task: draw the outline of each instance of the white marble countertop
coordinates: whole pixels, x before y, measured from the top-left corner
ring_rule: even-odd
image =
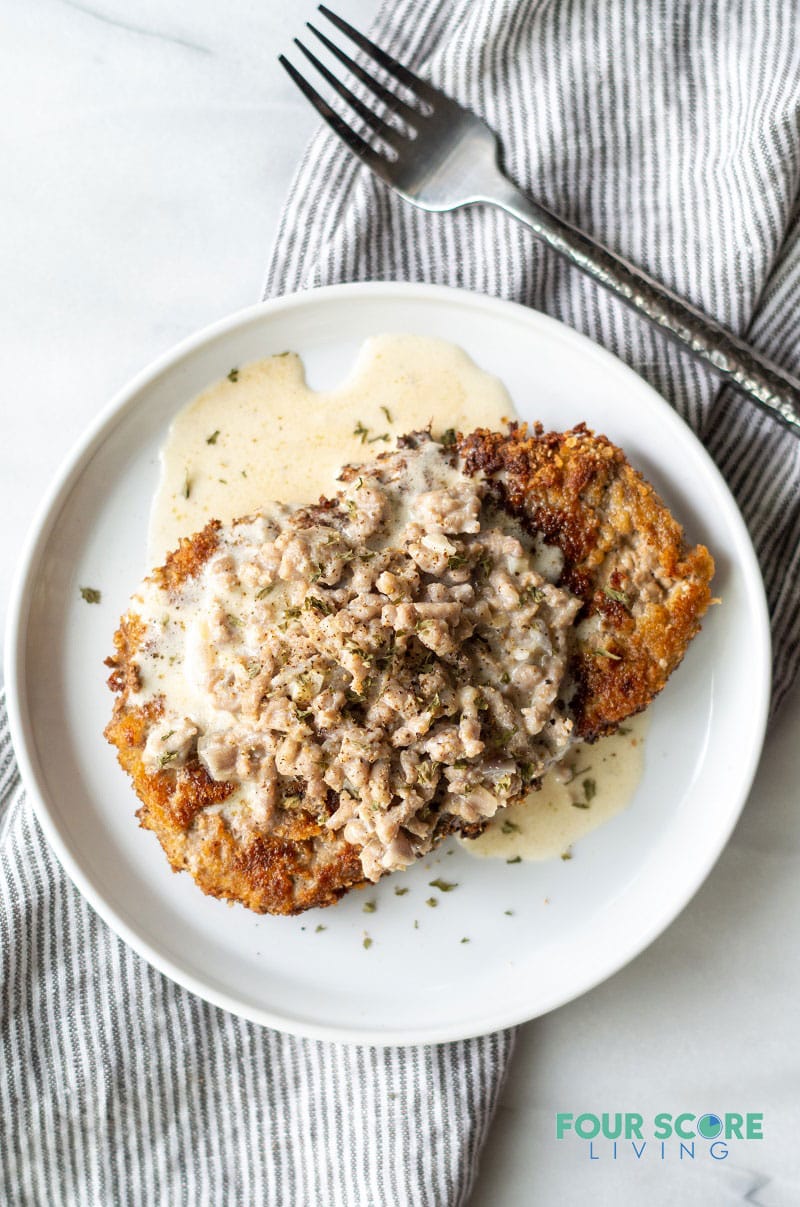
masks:
[[[0,215],[5,436],[0,493],[5,540],[0,544],[0,610],[5,620],[9,579],[32,515],[54,471],[84,427],[128,376],[187,333],[257,299],[281,201],[314,119],[275,61],[314,10],[308,0],[293,4],[172,0],[34,0],[7,8],[0,57],[3,175]],[[694,901],[663,936],[627,968],[584,998],[522,1028],[513,1066],[482,1163],[472,1207],[592,1204],[702,1205],[744,1202],[774,1207],[800,1203],[797,1131],[800,1121],[800,1046],[798,1042],[800,903],[800,689],[794,689],[772,731],[748,805],[727,850]],[[675,1147],[611,1159],[605,1145],[591,1162],[582,1146],[554,1139],[556,1111],[764,1112],[764,1140],[732,1145],[727,1160],[679,1159]],[[339,0],[338,10],[363,28],[376,8],[373,0]]]

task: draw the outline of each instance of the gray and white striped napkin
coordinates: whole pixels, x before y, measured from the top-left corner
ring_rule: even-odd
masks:
[[[249,1023],[204,1002],[156,972],[111,932],[77,892],[50,851],[20,787],[0,695],[0,979],[2,1007],[0,1081],[0,1203],[5,1207],[343,1207],[463,1203],[491,1117],[514,1039],[512,1032],[446,1045],[384,1050],[298,1039]]]
[[[513,1045],[511,1032],[441,1047],[377,1050],[296,1040],[243,1022],[166,981],[117,940],[79,897],[48,850],[19,786],[3,713],[0,717],[0,959],[2,963],[2,1036],[0,1194],[7,1204],[242,1205],[448,1205],[465,1203]],[[376,20],[373,36],[481,114],[502,134],[509,171],[524,188],[758,344],[791,370],[800,371],[797,310],[800,293],[800,8],[777,0],[473,0],[390,0]],[[716,383],[712,376],[543,248],[512,220],[488,210],[433,217],[404,206],[346,154],[332,136],[320,131],[305,154],[287,203],[268,274],[267,295],[344,280],[385,278],[434,281],[513,298],[555,315],[608,346],[668,397],[719,461],[747,519],[762,563],[773,619],[776,703],[790,684],[800,660],[800,444]]]

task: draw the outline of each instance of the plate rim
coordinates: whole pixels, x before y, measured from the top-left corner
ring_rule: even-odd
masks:
[[[110,929],[152,967],[202,999],[249,1021],[308,1039],[388,1047],[464,1040],[523,1023],[574,1000],[620,971],[656,939],[681,914],[711,872],[730,837],[748,798],[764,743],[771,691],[771,648],[769,615],[761,573],[747,527],[727,482],[696,435],[671,406],[648,382],[601,344],[557,319],[520,303],[459,288],[410,282],[371,281],[343,283],[285,294],[237,310],[192,333],[153,359],[117,390],[69,450],[35,511],[12,582],[4,645],[5,689],[10,732],[21,778],[44,836],[71,882]],[[730,518],[738,528],[744,559],[740,566],[749,599],[757,608],[755,635],[760,669],[758,698],[752,701],[751,729],[754,735],[739,781],[738,800],[707,850],[701,867],[677,896],[669,896],[669,905],[656,910],[649,927],[624,949],[622,958],[598,977],[595,970],[576,980],[568,996],[561,993],[532,1014],[516,1008],[475,1019],[469,1027],[433,1025],[414,1030],[381,1031],[370,1027],[326,1025],[293,1018],[262,1008],[252,1008],[240,999],[199,980],[190,971],[153,948],[99,892],[62,837],[47,804],[32,755],[33,723],[28,711],[24,671],[29,597],[35,586],[35,572],[60,509],[96,446],[111,435],[115,426],[135,403],[137,395],[161,374],[216,337],[267,315],[345,297],[353,300],[372,294],[409,301],[427,301],[493,311],[536,324],[568,341],[577,341],[610,371],[634,378],[638,388],[646,391],[659,416],[690,439],[730,505]]]

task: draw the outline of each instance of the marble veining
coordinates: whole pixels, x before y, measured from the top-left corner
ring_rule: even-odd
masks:
[[[94,19],[126,32],[141,36],[184,47],[202,54],[213,54],[212,48],[157,30],[145,28],[97,10],[89,6],[77,3],[76,0],[60,0],[66,6]]]

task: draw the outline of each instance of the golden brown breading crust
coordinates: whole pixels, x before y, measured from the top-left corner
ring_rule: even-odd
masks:
[[[162,709],[157,701],[143,707],[129,707],[129,695],[139,687],[135,658],[143,633],[136,615],[127,613],[114,637],[115,654],[105,662],[112,669],[108,685],[119,694],[105,736],[117,749],[118,761],[130,776],[142,805],[137,814],[142,826],[155,832],[174,871],[188,870],[206,894],[241,902],[258,913],[290,914],[335,903],[350,888],[365,882],[358,849],[344,841],[340,834],[324,830],[316,819],[301,810],[280,812],[272,830],[242,848],[216,813],[205,812],[208,806],[223,801],[234,790],[234,784],[214,782],[197,760],[176,771],[147,772],[142,756],[149,727]],[[184,541],[153,576],[169,590],[197,573],[216,547],[219,524],[213,521],[201,532]]]
[[[467,474],[485,473],[497,505],[515,515],[529,532],[538,534],[564,554],[564,569],[559,583],[585,602],[578,619],[571,671],[578,687],[570,703],[579,735],[588,740],[613,731],[624,719],[644,709],[660,691],[681,660],[711,600],[710,582],[714,572],[713,558],[704,546],[687,547],[682,529],[651,486],[629,465],[621,449],[581,424],[569,432],[545,432],[541,426],[513,425],[507,435],[480,429],[457,441]]]
[[[480,430],[457,440],[467,473],[485,472],[495,502],[564,553],[562,584],[585,601],[582,618],[594,623],[595,631],[579,638],[570,665],[577,687],[572,703],[578,732],[587,739],[612,731],[625,718],[647,706],[680,661],[708,605],[713,562],[705,547],[686,548],[681,529],[651,487],[630,467],[620,449],[580,425],[569,433],[548,433],[515,425],[506,435]],[[214,782],[196,760],[175,771],[146,772],[142,756],[148,730],[161,708],[157,700],[142,708],[129,705],[138,685],[135,656],[144,635],[135,614],[126,614],[116,635],[109,686],[119,695],[106,733],[143,804],[137,813],[142,826],[155,832],[174,870],[188,870],[205,893],[240,902],[259,913],[290,914],[335,903],[348,889],[365,883],[358,849],[301,809],[278,810],[270,830],[241,847],[218,814],[206,810],[232,793],[232,784]],[[214,521],[172,553],[153,577],[169,591],[197,573],[217,547],[220,524]],[[336,808],[336,795],[331,793],[330,812]]]

